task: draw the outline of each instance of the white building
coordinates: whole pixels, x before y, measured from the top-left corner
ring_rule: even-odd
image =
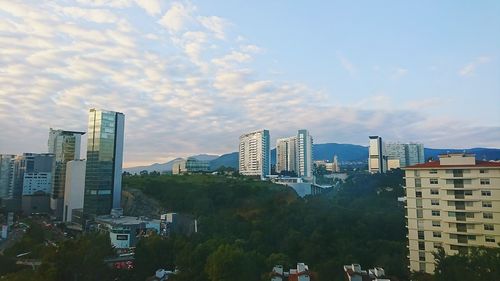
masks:
[[[297,138],[295,137],[281,138],[277,140],[276,149],[276,172],[279,173],[283,171],[297,171],[296,164],[296,142]]]
[[[346,274],[348,281],[390,281],[390,279],[386,278],[385,277],[385,273],[384,269],[379,267],[374,267],[376,268],[366,270],[362,270],[360,265],[358,264],[354,264],[350,265],[344,265],[344,270]]]
[[[50,194],[52,189],[52,174],[48,172],[36,172],[34,173],[25,173],[23,179],[23,190],[22,195],[25,196],[33,195],[36,193],[41,193]]]
[[[244,134],[240,136],[239,149],[239,174],[250,176],[260,176],[262,179],[271,173],[270,140],[269,130],[264,129]]]
[[[313,143],[313,139],[307,130],[303,129],[298,131],[297,139],[296,144],[296,156],[297,176],[305,178],[311,178],[313,175],[312,170],[313,172],[313,149],[312,151]]]
[[[278,265],[274,266],[270,276],[271,276],[271,281],[282,281],[286,280],[293,281],[309,281],[311,280],[310,273],[309,269],[307,265],[303,263],[297,263],[297,267],[295,269],[293,268],[290,269],[289,272],[285,272],[282,265]]]
[[[369,156],[368,160],[369,170],[370,173],[385,173],[387,169],[386,164],[387,166],[384,156],[385,155],[383,142],[381,137],[377,136],[369,136]]]
[[[64,222],[72,222],[72,211],[75,209],[79,209],[83,208],[84,194],[85,186],[85,182],[86,160],[75,160],[67,162],[65,181],[64,205],[62,218]]]

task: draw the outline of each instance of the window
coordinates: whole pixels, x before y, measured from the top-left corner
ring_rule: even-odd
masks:
[[[425,251],[425,242],[423,241],[419,241],[418,244],[418,249],[424,251]]]
[[[433,237],[437,238],[441,238],[441,232],[433,232]]]
[[[417,216],[417,218],[423,218],[423,210],[422,209],[418,209],[416,210]]]
[[[485,240],[486,242],[490,242],[495,243],[495,238],[492,236],[485,236]]]
[[[476,240],[476,236],[474,235],[468,235],[467,239],[468,237],[468,240]]]
[[[490,179],[486,178],[481,178],[480,180],[480,184],[483,185],[490,185]]]
[[[431,169],[429,173],[432,174],[437,174],[437,170],[436,169],[432,169],[432,171]]]
[[[432,221],[432,226],[435,227],[440,227],[441,225],[440,221]]]
[[[438,206],[439,204],[439,200],[437,199],[431,199],[431,205]]]
[[[464,195],[472,195],[472,190],[465,190],[464,193]]]
[[[469,218],[474,218],[474,213],[466,213],[466,217]]]
[[[435,249],[442,248],[442,243],[440,242],[434,242],[433,245]]]
[[[419,178],[415,178],[415,187],[421,187],[421,179]]]
[[[438,195],[439,194],[439,190],[437,189],[431,189],[430,191],[431,195]]]
[[[491,196],[491,191],[486,190],[482,190],[481,193],[482,196]]]
[[[484,224],[484,230],[493,231],[494,229],[494,225],[492,224]]]
[[[448,216],[451,217],[456,217],[456,213],[454,212],[448,212]]]
[[[420,175],[420,171],[416,170],[414,170],[414,173],[415,177],[419,177]]]
[[[438,210],[432,210],[431,214],[432,212],[432,216],[440,216],[440,211]]]
[[[423,229],[424,227],[424,221],[422,220],[417,220],[417,229]]]
[[[431,178],[430,180],[430,184],[438,184],[438,179],[436,178]]]
[[[425,231],[418,231],[418,239],[423,240],[425,239],[424,232]]]
[[[417,198],[421,198],[422,196],[422,192],[420,191],[416,191],[416,196]]]
[[[419,261],[425,261],[425,252],[419,252]]]
[[[426,272],[426,263],[424,262],[420,262],[419,265],[419,271],[422,272]]]
[[[465,206],[472,207],[473,206],[473,202],[469,201],[466,201],[465,204]]]
[[[482,174],[484,174],[488,172],[488,170],[481,169],[479,172]]]
[[[483,218],[488,219],[493,219],[493,213],[485,212],[483,214]]]
[[[482,207],[487,208],[492,208],[492,202],[490,201],[483,201],[482,203]]]

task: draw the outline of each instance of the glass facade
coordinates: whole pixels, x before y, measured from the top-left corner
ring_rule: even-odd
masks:
[[[85,182],[84,209],[84,213],[98,215],[109,214],[112,208],[120,208],[122,163],[124,128],[124,115],[121,113],[91,109],[89,116],[86,174]]]

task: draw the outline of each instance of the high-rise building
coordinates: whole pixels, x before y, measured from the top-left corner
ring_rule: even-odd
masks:
[[[67,162],[78,159],[80,159],[81,136],[86,132],[80,132],[60,130],[55,130],[50,127],[48,143],[48,152],[54,154],[55,159],[52,171],[52,185],[51,204],[51,208],[57,219],[61,219],[63,214],[63,208],[65,187],[66,167]]]
[[[384,153],[384,146],[381,137],[377,136],[369,136],[369,156],[368,160],[369,170],[370,173],[386,173],[386,163]]]
[[[270,136],[268,130],[263,129],[245,134],[240,136],[239,149],[239,171],[242,175],[255,176],[259,176],[263,178],[271,173],[270,152]]]
[[[84,197],[85,183],[85,178],[86,160],[73,160],[67,162],[65,181],[65,185],[64,202],[63,215],[62,220],[65,222],[72,222],[72,214],[74,209],[79,209],[83,208]]]
[[[85,181],[84,212],[90,215],[100,215],[109,214],[112,208],[120,208],[121,202],[121,185],[123,154],[124,136],[124,114],[116,112],[95,109],[91,109],[89,115],[86,173]]]
[[[15,155],[0,154],[0,199],[12,199],[13,195],[12,179],[14,170],[14,161]]]
[[[54,155],[49,153],[25,153],[22,155],[16,156],[13,160],[13,175],[11,180],[11,184],[13,191],[13,198],[20,198],[25,195],[32,195],[36,192],[50,194],[52,190],[52,171],[54,160]]]
[[[406,216],[407,220],[410,270],[433,273],[435,268],[435,262],[433,254],[437,249],[442,248],[448,256],[467,251],[469,247],[475,246],[498,247],[500,240],[500,162],[477,161],[474,154],[448,154],[439,156],[439,160],[405,167],[406,191]]]
[[[296,142],[297,138],[295,136],[293,137],[283,138],[277,139],[276,150],[276,172],[279,173],[285,171],[293,171],[293,172],[297,171],[296,162]]]
[[[425,162],[424,155],[424,148],[423,144],[417,143],[384,143],[385,153],[389,161],[390,160],[399,160],[399,167],[404,167],[414,165]]]
[[[309,178],[313,176],[312,172],[313,166],[313,149],[312,151],[313,143],[313,139],[307,130],[303,129],[298,131],[296,142],[296,161],[297,173],[298,177]]]

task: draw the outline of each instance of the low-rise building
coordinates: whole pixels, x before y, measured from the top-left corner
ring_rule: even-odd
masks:
[[[310,277],[312,276],[307,265],[303,263],[297,263],[296,269],[292,268],[287,272],[284,271],[282,265],[276,265],[273,269],[271,273],[270,272],[271,281],[310,281],[314,279]]]
[[[349,265],[344,265],[344,270],[346,274],[347,281],[389,281],[391,280],[385,277],[385,272],[383,268],[377,267],[370,269],[366,270],[362,270],[360,264],[353,264]]]
[[[176,159],[173,163],[172,170],[172,174],[196,173],[205,172],[209,172],[210,170],[210,161],[197,159],[194,157],[189,157],[186,159],[182,158]]]

